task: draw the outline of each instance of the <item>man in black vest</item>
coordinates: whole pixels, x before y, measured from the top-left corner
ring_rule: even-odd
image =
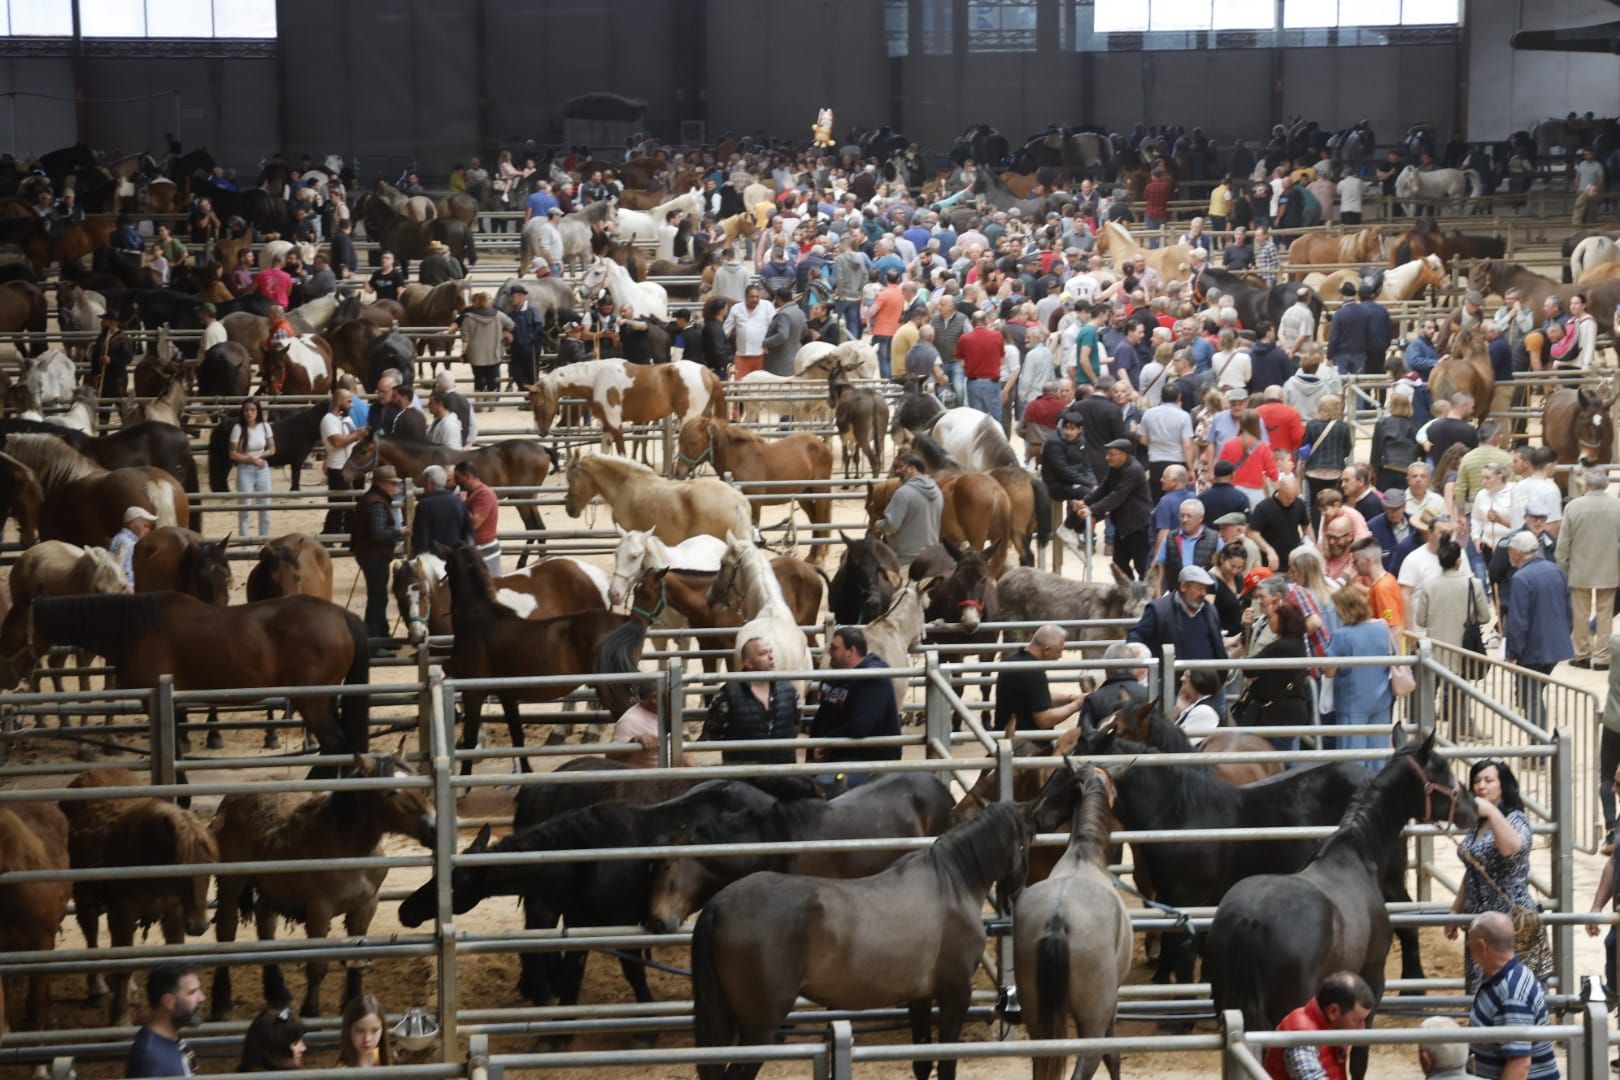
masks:
[[[703,741],[791,739],[796,736],[799,714],[798,696],[790,682],[771,679],[768,674],[752,681],[724,683],[711,701],[701,737]],[[791,748],[769,750],[722,750],[722,764],[794,764],[797,753]],[[741,647],[741,670],[768,673],[777,669],[771,642],[755,637]]]

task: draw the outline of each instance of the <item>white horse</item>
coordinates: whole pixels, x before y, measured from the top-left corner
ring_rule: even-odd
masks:
[[[615,261],[599,258],[593,260],[581,282],[581,288],[588,297],[606,285],[616,306],[621,309],[628,305],[636,316],[667,322],[669,318],[667,294],[663,286],[653,282],[635,282],[625,267]]]
[[[36,357],[21,357],[20,382],[28,388],[37,403],[41,406],[66,404],[72,400],[77,380],[74,362],[67,354],[57,348],[50,348]]]
[[[671,214],[683,210],[695,218],[701,218],[704,210],[702,196],[695,188],[647,211],[638,211],[619,208],[616,213],[619,237],[622,242],[631,243],[638,241],[656,242],[659,238],[659,229]]]
[[[726,551],[726,542],[708,534],[693,536],[673,546],[667,545],[651,531],[629,531],[616,526],[621,538],[615,552],[614,570],[608,581],[607,594],[610,609],[615,608],[628,598],[635,582],[646,572],[669,569],[706,573],[717,573]]]
[[[1571,281],[1578,283],[1587,272],[1605,263],[1620,262],[1620,243],[1608,236],[1592,236],[1581,241],[1574,249],[1570,258]]]
[[[1395,196],[1403,199],[1420,198],[1449,200],[1445,210],[1454,213],[1460,211],[1465,194],[1470,198],[1479,198],[1483,192],[1482,180],[1474,170],[1442,169],[1424,171],[1410,164],[1396,177]],[[1405,210],[1408,216],[1417,216],[1416,204],[1405,203]]]
[[[868,341],[851,341],[836,345],[821,341],[813,341],[802,346],[795,358],[795,370],[799,377],[824,380],[830,375],[835,364],[855,379],[876,379],[880,373],[875,348]]]
[[[926,434],[933,440],[966,471],[984,472],[1008,465],[1018,465],[1018,460],[999,424],[991,416],[966,406],[959,406],[941,412]],[[897,442],[909,435],[903,428],[897,435]],[[902,452],[897,445],[897,454]]]
[[[725,582],[734,572],[736,592],[742,597],[741,608],[746,622],[737,631],[735,652],[731,664],[732,670],[741,670],[742,649],[750,640],[763,639],[772,644],[778,670],[808,671],[815,669],[808,643],[783,595],[766,550],[755,545],[750,537],[728,536],[726,552],[717,577],[717,583]],[[802,700],[806,688],[800,679],[797,688]]]
[[[312,262],[317,250],[315,245],[308,243],[296,243],[284,240],[273,240],[265,243],[261,249],[259,266],[269,267],[273,258],[285,259],[288,254],[296,250],[306,265]]]
[[[93,387],[87,385],[78,388],[74,391],[71,405],[66,412],[46,415],[45,422],[94,436],[96,432],[98,405]]]

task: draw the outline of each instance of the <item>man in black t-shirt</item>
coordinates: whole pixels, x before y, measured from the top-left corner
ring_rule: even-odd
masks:
[[[647,321],[636,316],[629,305],[621,307],[619,327],[620,343],[624,359],[634,364],[651,364],[653,360],[649,335],[650,329]]]
[[[1049,689],[1045,672],[1036,668],[1005,669],[998,675],[996,687],[996,705],[992,729],[1010,732],[1021,726],[1026,730],[1051,728],[1079,711],[1085,699],[1083,695],[1074,695],[1054,701]],[[1062,657],[1066,643],[1065,630],[1049,624],[1038,628],[1027,645],[1005,657],[1008,663],[1051,663]]]
[[[1460,442],[1472,449],[1479,445],[1478,433],[1470,419],[1474,413],[1475,402],[1470,394],[1460,392],[1451,396],[1451,416],[1433,420],[1427,425],[1426,434],[1429,445],[1430,464],[1437,465],[1447,449]]]
[[[1298,481],[1293,475],[1284,475],[1279,480],[1273,495],[1262,500],[1257,504],[1251,516],[1248,536],[1258,542],[1268,564],[1279,573],[1286,570],[1289,555],[1302,541],[1303,533],[1308,527],[1308,511],[1304,500],[1300,498]]]

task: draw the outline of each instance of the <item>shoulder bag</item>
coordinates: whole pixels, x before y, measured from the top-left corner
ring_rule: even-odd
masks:
[[[1308,479],[1336,485],[1342,470],[1329,467],[1311,467],[1311,458],[1326,441],[1329,434],[1341,423],[1341,419],[1334,419],[1320,432],[1303,455],[1301,464]]]
[[[1544,985],[1553,972],[1553,957],[1546,929],[1540,923],[1538,909],[1518,904],[1486,870],[1474,855],[1459,843],[1458,852],[1461,860],[1508,903],[1510,917],[1514,927],[1514,947],[1518,958]]]
[[[1475,580],[1470,576],[1467,581],[1467,591],[1468,603],[1460,645],[1469,655],[1462,658],[1457,672],[1468,681],[1477,681],[1483,678],[1487,670],[1482,632],[1476,611],[1475,592]]]

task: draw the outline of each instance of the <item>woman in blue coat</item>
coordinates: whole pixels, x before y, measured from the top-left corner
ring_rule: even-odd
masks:
[[[1349,666],[1325,669],[1332,675],[1334,694],[1334,722],[1339,725],[1378,725],[1386,727],[1390,724],[1393,699],[1389,679],[1389,668],[1382,666]],[[1388,656],[1393,654],[1388,624],[1372,613],[1366,588],[1351,584],[1334,593],[1332,600],[1341,624],[1334,632],[1324,655],[1328,657],[1355,657]],[[1381,733],[1337,736],[1333,742],[1336,749],[1388,749],[1390,736]]]

